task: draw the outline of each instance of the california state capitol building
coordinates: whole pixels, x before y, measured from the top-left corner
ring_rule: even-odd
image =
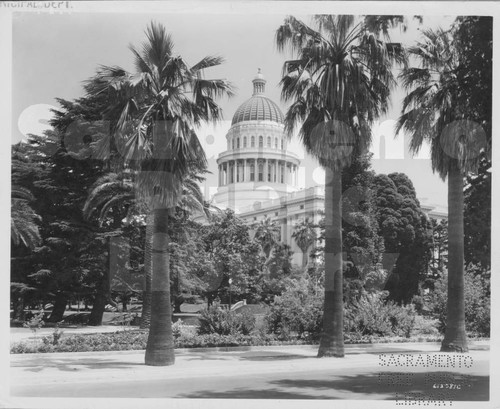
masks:
[[[281,242],[288,244],[293,252],[293,264],[301,265],[303,254],[292,237],[295,224],[307,218],[314,223],[318,223],[322,216],[324,208],[324,186],[320,183],[321,178],[313,179],[319,184],[308,187],[304,186],[304,169],[301,165],[301,156],[297,152],[297,143],[294,147],[284,132],[284,115],[279,106],[265,95],[266,80],[260,70],[253,79],[253,95],[236,109],[226,135],[226,150],[218,154],[214,165],[210,166],[210,170],[217,176],[217,186],[205,190],[205,195],[212,205],[220,209],[232,209],[241,218],[251,225],[267,218],[279,223],[281,230]],[[447,212],[421,203],[422,210],[430,217],[441,219],[447,219]]]

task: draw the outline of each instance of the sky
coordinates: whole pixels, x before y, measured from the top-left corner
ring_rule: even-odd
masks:
[[[39,133],[46,128],[50,108],[57,108],[56,98],[71,99],[83,96],[82,81],[92,76],[99,65],[118,65],[130,71],[134,69],[130,44],[140,47],[145,38],[144,30],[151,21],[162,23],[173,36],[176,52],[192,65],[207,55],[219,55],[225,58],[225,64],[207,71],[207,78],[226,78],[237,88],[234,98],[220,100],[225,120],[217,129],[208,126],[198,130],[198,134],[205,147],[213,175],[206,178],[205,191],[207,197],[216,192],[217,180],[215,160],[218,154],[225,150],[225,137],[234,111],[252,95],[252,80],[259,67],[267,80],[266,95],[280,105],[284,113],[287,107],[280,99],[279,83],[283,62],[293,56],[278,52],[274,43],[274,33],[289,11],[285,6],[270,10],[269,3],[259,3],[268,7],[237,7],[232,3],[233,7],[220,7],[215,10],[184,8],[147,12],[140,7],[131,12],[116,7],[106,12],[93,5],[94,11],[89,12],[89,7],[70,12],[36,13],[29,11],[14,12],[12,18],[12,143],[19,141],[28,133]],[[395,138],[393,126],[399,115],[403,90],[397,89],[393,92],[391,108],[386,116],[374,125],[373,168],[378,173],[405,172],[412,179],[419,197],[423,202],[436,205],[442,210],[446,206],[447,198],[446,184],[432,173],[425,147],[417,158],[413,158],[405,151],[403,137]],[[403,34],[399,28],[393,31],[391,40],[410,44],[417,40],[422,27],[448,27],[454,16],[424,16],[424,24],[420,26],[410,18],[408,31]],[[302,158],[299,185],[308,187],[322,182],[322,172],[316,161],[304,154],[299,142],[295,139],[289,148]],[[379,136],[384,134],[386,145],[385,159],[379,159]],[[301,9],[294,15],[309,23],[311,17]]]

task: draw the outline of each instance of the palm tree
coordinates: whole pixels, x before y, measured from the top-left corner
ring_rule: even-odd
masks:
[[[124,172],[118,173],[110,172],[97,180],[94,184],[85,202],[83,209],[83,214],[85,219],[90,220],[95,217],[100,227],[114,228],[119,232],[124,220],[124,214],[127,214],[127,219],[141,216],[142,214],[147,213],[147,205],[140,197],[136,195],[133,182],[130,178],[124,177]],[[89,325],[101,325],[105,306],[109,301],[111,288],[110,287],[111,280],[110,271],[105,269],[98,288],[93,307],[89,320]],[[151,291],[147,292],[148,286],[150,287],[150,280],[146,279],[151,274],[148,268],[151,264],[147,262],[147,256],[151,257],[151,253],[147,251],[148,244],[151,240],[151,228],[146,225],[145,256],[145,286],[143,294],[143,317],[144,315],[144,310],[149,308],[148,303],[150,300]],[[144,295],[149,294],[149,298]],[[108,244],[110,238],[108,235]]]
[[[395,83],[391,69],[394,62],[402,60],[397,45],[384,42],[379,35],[380,30],[388,38],[386,27],[401,20],[398,16],[392,16],[364,19],[347,16],[314,15],[315,29],[293,17],[287,17],[276,33],[276,42],[279,50],[283,51],[286,47],[297,54],[295,59],[284,62],[281,84],[283,100],[292,102],[285,116],[285,131],[290,137],[298,127],[298,134],[307,151],[316,157],[325,170],[325,294],[323,324],[318,356],[344,357],[343,328],[343,288],[341,210],[341,172],[353,159],[367,150],[371,140],[370,123],[387,111],[390,90]],[[388,25],[377,24],[384,20]]]
[[[317,238],[317,234],[316,229],[318,226],[313,223],[309,218],[304,218],[306,219],[302,220],[294,226],[294,230],[292,236],[299,247],[303,251],[302,263],[302,267],[305,272],[307,267],[308,261],[308,252],[311,246],[316,242]]]
[[[444,181],[448,177],[448,286],[447,319],[445,335],[441,348],[442,351],[459,351],[464,352],[468,350],[465,328],[464,275],[463,176],[469,172],[477,169],[483,146],[480,127],[467,120],[468,110],[464,108],[467,102],[460,99],[461,85],[457,75],[459,67],[458,50],[455,46],[451,32],[439,29],[422,31],[423,40],[408,49],[409,55],[419,63],[419,67],[406,67],[400,75],[403,85],[408,92],[403,102],[402,113],[399,119],[396,131],[402,130],[410,136],[410,149],[414,152],[418,152],[425,140],[431,144],[431,159],[433,171],[438,173]]]
[[[263,251],[267,261],[269,260],[273,247],[278,243],[279,239],[280,232],[280,228],[276,222],[267,217],[266,217],[258,223],[255,223],[253,227],[255,231],[254,239],[259,242]]]
[[[11,192],[11,239],[14,245],[22,244],[29,249],[33,249],[42,242],[38,226],[36,223],[37,220],[41,220],[41,218],[31,207],[28,203],[36,199],[28,189],[13,184]]]
[[[152,314],[145,358],[146,365],[171,365],[175,362],[171,319],[168,221],[169,211],[177,205],[181,197],[183,179],[191,170],[206,167],[205,154],[193,129],[204,121],[221,119],[222,113],[214,98],[232,94],[230,84],[224,80],[208,80],[203,77],[204,70],[222,64],[223,58],[208,56],[190,68],[180,56],[174,55],[173,40],[162,25],[151,23],[146,32],[147,40],[140,51],[130,46],[135,58],[136,74],[130,74],[120,67],[101,67],[95,78],[89,81],[89,92],[96,94],[106,91],[121,109],[121,114],[110,138],[102,138],[98,151],[107,154],[112,136],[122,150],[124,159],[137,173],[135,180],[136,191],[147,200],[153,215],[152,300]]]

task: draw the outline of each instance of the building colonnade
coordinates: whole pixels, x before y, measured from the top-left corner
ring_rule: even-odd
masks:
[[[249,159],[239,159],[229,160],[219,164],[218,168],[219,174],[219,178],[218,182],[219,186],[223,186],[236,183],[253,182],[279,183],[294,186],[298,186],[298,165],[285,160],[260,158],[258,159],[251,158]]]

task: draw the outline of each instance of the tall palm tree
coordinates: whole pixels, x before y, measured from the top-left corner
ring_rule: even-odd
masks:
[[[459,351],[464,352],[468,350],[465,328],[464,277],[463,176],[469,172],[476,170],[480,159],[480,151],[485,147],[482,129],[467,119],[466,101],[462,101],[460,97],[461,85],[457,75],[459,67],[458,50],[454,44],[452,32],[440,29],[423,31],[421,41],[408,49],[409,56],[419,65],[415,67],[406,67],[400,75],[402,83],[408,93],[404,100],[396,131],[402,130],[411,137],[410,148],[413,152],[418,152],[425,140],[429,142],[431,146],[431,159],[433,171],[438,173],[442,179],[448,179],[448,286],[447,319],[445,335],[441,348],[442,351]]]
[[[343,326],[343,302],[342,283],[343,279],[341,213],[341,172],[354,158],[367,150],[371,140],[370,123],[387,111],[390,89],[395,83],[391,69],[394,62],[399,60],[398,46],[382,41],[379,34],[381,29],[387,39],[388,34],[379,22],[383,20],[390,24],[398,22],[396,16],[365,19],[348,16],[318,15],[313,18],[315,29],[293,17],[287,17],[276,33],[276,43],[280,51],[289,48],[296,58],[284,63],[281,83],[283,100],[292,102],[285,116],[285,130],[290,137],[297,128],[306,151],[314,155],[325,169],[325,294],[323,324],[318,356],[344,357]]]
[[[207,56],[191,67],[179,56],[175,55],[172,38],[161,25],[152,23],[146,30],[147,41],[143,43],[141,50],[130,47],[135,58],[136,74],[130,74],[120,67],[101,67],[95,79],[89,81],[89,92],[98,94],[102,92],[109,93],[116,106],[121,107],[121,114],[110,139],[103,138],[98,149],[107,155],[112,136],[118,143],[128,166],[136,170],[135,187],[137,192],[147,200],[153,215],[152,300],[152,317],[146,350],[145,361],[147,365],[171,365],[175,362],[171,319],[168,222],[169,211],[177,205],[181,196],[183,178],[194,168],[203,168],[207,165],[204,151],[193,129],[204,121],[221,119],[222,112],[214,99],[226,95],[232,95],[230,84],[224,80],[208,80],[203,77],[204,70],[222,63],[222,57]]]
[[[309,218],[304,218],[306,219],[302,220],[294,226],[294,230],[292,236],[299,247],[302,251],[303,255],[302,260],[302,267],[305,271],[307,267],[310,247],[316,242],[317,238],[317,234],[316,230],[318,226],[312,222]]]
[[[23,244],[26,248],[32,249],[42,242],[38,226],[35,221],[42,219],[31,207],[28,203],[36,199],[28,189],[13,184],[11,192],[11,239],[15,246],[16,245]]]

